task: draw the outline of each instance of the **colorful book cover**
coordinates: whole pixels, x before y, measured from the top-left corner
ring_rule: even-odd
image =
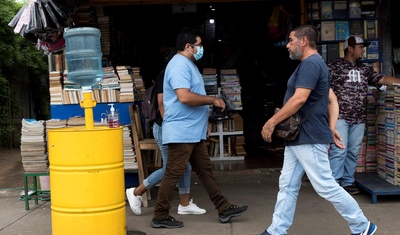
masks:
[[[348,38],[349,36],[349,26],[348,21],[336,21],[335,23],[336,29],[335,27],[336,36],[336,40],[344,40]]]
[[[367,55],[367,59],[371,59],[371,60],[375,59],[379,59],[379,43],[376,39],[375,41],[370,41],[371,43],[370,45],[366,47]]]
[[[321,40],[324,41],[335,40],[335,22],[333,21],[324,21],[322,22],[321,23]]]
[[[332,1],[321,1],[321,19],[331,19],[333,18],[333,14]]]

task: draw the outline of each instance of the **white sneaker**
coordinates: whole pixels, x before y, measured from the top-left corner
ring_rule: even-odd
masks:
[[[142,197],[140,196],[135,196],[134,193],[135,188],[130,188],[126,190],[126,194],[130,207],[132,210],[136,215],[140,215],[141,213]]]
[[[189,202],[189,205],[185,207],[179,204],[178,209],[178,214],[205,214],[206,212],[206,210],[198,207],[197,205],[193,203],[193,199],[192,198]]]

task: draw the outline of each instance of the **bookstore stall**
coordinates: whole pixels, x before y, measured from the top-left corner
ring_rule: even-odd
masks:
[[[84,113],[79,106],[82,96],[79,86],[68,80],[68,65],[65,61],[63,34],[66,27],[95,27],[101,31],[101,46],[104,77],[100,83],[92,86],[93,98],[98,103],[93,112],[95,121],[100,125],[108,114],[111,103],[119,113],[121,124],[126,126],[128,139],[130,122],[128,106],[141,103],[145,91],[161,69],[164,49],[173,46],[179,29],[185,26],[193,26],[202,29],[205,54],[198,66],[203,75],[208,94],[225,97],[231,109],[223,118],[210,120],[209,124],[212,131],[209,141],[209,153],[213,160],[241,160],[252,151],[265,146],[269,147],[259,134],[263,124],[273,113],[274,108],[281,106],[288,78],[299,62],[289,60],[286,47],[286,37],[290,28],[302,24],[311,24],[316,26],[320,34],[320,39],[317,45],[319,53],[327,61],[343,56],[343,42],[350,35],[361,35],[372,44],[367,49],[361,62],[372,65],[376,71],[384,73],[392,72],[392,61],[387,59],[385,47],[390,46],[399,47],[399,43],[386,33],[390,32],[386,16],[398,1],[358,0],[334,0],[328,1],[314,0],[284,1],[187,1],[180,3],[165,1],[127,1],[78,0],[74,1],[60,1],[51,7],[58,8],[54,17],[56,21],[51,31],[58,40],[52,41],[42,35],[33,33],[41,48],[49,55],[49,80],[52,118],[74,123]],[[392,185],[397,186],[400,182],[398,169],[396,105],[398,86],[393,86],[384,91],[371,90],[367,110],[368,120],[364,144],[359,156],[357,173],[372,173]],[[126,152],[127,166],[134,166],[134,151],[131,140],[127,140]],[[385,188],[381,194],[371,189],[373,196],[382,195],[389,190]],[[394,68],[399,64],[398,53],[394,50],[395,59]],[[361,187],[370,190],[371,186],[361,183]],[[30,6],[42,5],[40,0]],[[164,20],[154,22],[153,16]],[[398,194],[396,187],[392,194]],[[146,128],[146,119],[142,124]]]
[[[389,1],[350,0],[342,1],[330,1],[308,0],[305,6],[308,12],[305,16],[305,22],[315,25],[320,33],[320,40],[317,46],[320,53],[324,60],[329,61],[344,56],[343,42],[350,35],[360,35],[367,41],[371,43],[366,49],[360,62],[372,66],[376,72],[395,76],[394,71],[386,71],[383,65],[392,62],[384,57],[384,49],[388,42],[383,31],[388,30],[382,22],[387,20],[382,13],[388,13]],[[372,203],[377,203],[378,195],[400,195],[399,162],[397,151],[399,144],[397,140],[398,125],[397,118],[397,96],[399,89],[399,83],[379,90],[373,87],[369,88],[366,107],[367,119],[365,132],[362,147],[359,154],[355,177],[357,186],[371,194]]]

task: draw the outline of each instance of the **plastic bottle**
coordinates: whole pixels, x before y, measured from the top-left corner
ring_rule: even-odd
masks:
[[[108,115],[108,126],[111,128],[115,128],[120,126],[119,120],[119,116],[117,112],[115,112],[114,104],[108,104],[110,107],[111,105],[110,109],[110,113]]]
[[[68,67],[68,72],[67,76],[69,80],[84,87],[88,87],[99,82],[103,79],[104,75],[102,67],[102,55],[100,39],[101,34],[99,29],[90,27],[82,27],[80,28],[72,28],[65,31],[64,36],[66,44],[66,56]]]

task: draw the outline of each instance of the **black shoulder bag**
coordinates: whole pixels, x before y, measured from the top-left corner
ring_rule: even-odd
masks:
[[[273,134],[284,139],[285,140],[290,140],[288,141],[294,140],[296,139],[298,134],[300,131],[301,127],[312,113],[313,113],[316,108],[325,97],[325,95],[323,95],[312,107],[311,109],[302,120],[300,120],[300,116],[296,113],[279,123],[275,128]],[[276,107],[275,112],[276,113],[281,109],[277,108]]]

